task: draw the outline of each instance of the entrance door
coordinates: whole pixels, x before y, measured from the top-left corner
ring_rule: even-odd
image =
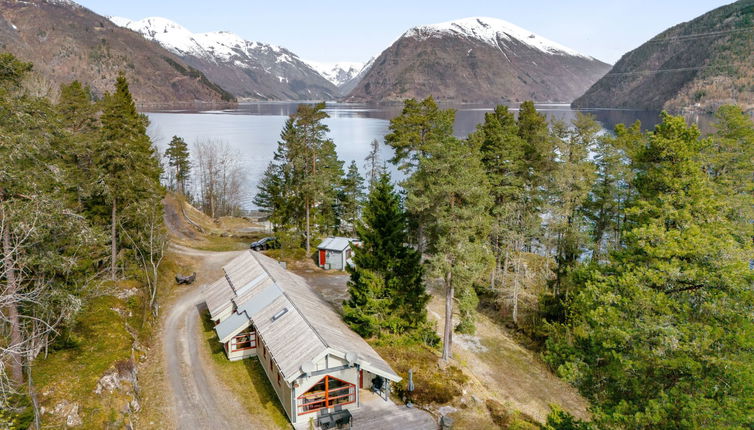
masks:
[[[319,264],[320,266],[324,266],[326,262],[326,257],[325,250],[320,250],[319,253]]]

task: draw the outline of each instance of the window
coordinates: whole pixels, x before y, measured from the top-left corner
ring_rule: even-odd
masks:
[[[328,375],[315,384],[297,399],[298,415],[314,412],[321,409],[355,402],[355,385]]]
[[[230,344],[230,348],[231,352],[247,350],[251,349],[256,348],[256,342],[255,333],[251,331],[240,334],[231,339]]]

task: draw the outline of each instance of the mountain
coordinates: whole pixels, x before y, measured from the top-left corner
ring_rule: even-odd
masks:
[[[364,66],[364,63],[352,62],[342,62],[330,63],[311,61],[307,61],[308,64],[321,75],[336,86],[341,86],[357,76]]]
[[[338,92],[337,87],[289,50],[275,45],[245,40],[235,34],[223,31],[204,33],[193,33],[184,27],[165,18],[153,17],[135,21],[119,17],[110,17],[113,23],[141,34],[147,39],[155,41],[193,67],[202,72],[211,80],[224,88],[240,99],[255,100],[311,100],[332,99],[336,97]]]
[[[140,105],[162,105],[193,104],[197,101],[218,104],[230,102],[233,97],[178,57],[157,45],[132,32],[113,25],[109,20],[75,3],[65,0],[28,0],[24,1],[0,0],[0,49],[11,52],[22,60],[34,63],[34,69],[55,86],[77,80],[90,85],[95,96],[100,96],[107,91],[113,91],[115,79],[120,71],[125,72],[135,99]]]
[[[750,109],[754,107],[754,18],[754,0],[743,0],[718,8],[691,21],[679,24],[661,33],[636,49],[624,55],[608,74],[594,84],[584,95],[573,102],[575,108],[623,108],[679,111],[687,109],[712,110],[724,103],[738,103]]]
[[[610,69],[609,65],[556,43],[502,20],[480,17],[416,27],[409,30],[375,59],[372,66],[348,97],[352,101],[397,101],[407,98],[421,98],[431,95],[441,101],[464,102],[516,102],[530,99],[541,102],[569,102],[581,94]]]
[[[345,62],[329,63],[310,61],[306,61],[309,65],[338,88],[338,95],[344,96],[351,92],[365,74],[366,70],[368,70],[374,58],[372,58],[367,63],[353,62]]]

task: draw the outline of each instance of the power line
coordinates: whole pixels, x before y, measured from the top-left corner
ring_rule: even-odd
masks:
[[[629,72],[610,72],[602,77],[613,76],[643,75],[669,72],[675,72],[690,71],[699,70],[716,67],[740,66],[735,64],[724,64],[722,65],[712,65],[692,67],[679,68],[667,69],[649,70]]]
[[[750,26],[752,27],[747,27],[734,29],[714,31],[715,32],[699,33],[695,33],[684,35],[671,37],[660,39],[651,39],[646,43],[655,43],[690,40],[694,40],[714,36],[731,33],[750,31],[754,30],[754,26]]]

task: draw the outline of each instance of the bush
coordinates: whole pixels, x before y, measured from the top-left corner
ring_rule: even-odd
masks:
[[[418,405],[441,404],[451,403],[455,399],[461,395],[464,384],[468,381],[468,377],[458,367],[452,366],[441,368],[439,364],[439,358],[433,350],[423,345],[415,344],[411,345],[389,345],[375,346],[379,354],[390,363],[394,370],[403,378],[401,382],[395,384],[394,391],[399,397],[403,398],[407,396],[408,370],[413,369],[413,377],[415,389],[411,396],[412,401]]]
[[[596,430],[590,423],[582,421],[574,417],[569,413],[563,410],[559,407],[555,405],[550,405],[551,411],[548,415],[544,430]]]

